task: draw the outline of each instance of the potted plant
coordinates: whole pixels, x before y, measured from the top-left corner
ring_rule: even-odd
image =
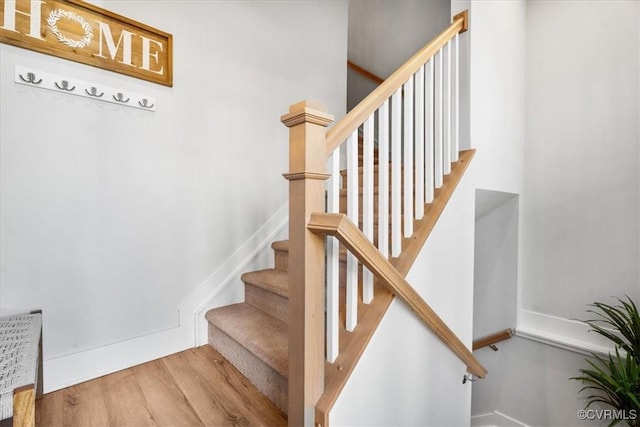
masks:
[[[591,304],[587,312],[593,314],[595,318],[583,321],[594,331],[613,343],[614,351],[604,358],[592,352],[593,360],[585,359],[590,367],[583,369],[578,369],[581,375],[570,379],[582,381],[585,385],[579,391],[588,393],[585,410],[589,409],[594,403],[603,403],[612,407],[613,411],[604,414],[609,416],[600,417],[611,421],[610,426],[614,425],[621,421],[625,421],[631,426],[640,426],[640,315],[634,302],[627,295],[625,300],[618,298],[618,304],[613,305],[597,302]]]

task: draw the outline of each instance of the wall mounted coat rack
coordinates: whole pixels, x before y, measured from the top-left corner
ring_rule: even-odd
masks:
[[[20,84],[33,87],[51,90],[60,93],[69,94],[139,109],[156,112],[156,102],[154,98],[149,96],[139,94],[126,90],[118,89],[104,85],[59,75],[48,72],[20,66],[15,66],[14,82]]]

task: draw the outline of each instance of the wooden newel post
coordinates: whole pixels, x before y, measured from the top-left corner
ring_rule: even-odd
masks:
[[[324,390],[324,345],[325,335],[324,316],[325,308],[324,269],[324,239],[309,231],[307,227],[311,214],[325,211],[325,195],[324,182],[329,176],[326,172],[326,158],[325,128],[333,122],[333,116],[325,112],[322,106],[310,101],[303,101],[291,106],[288,113],[281,117],[281,121],[290,129],[289,148],[289,173],[284,175],[289,182],[289,276],[290,280],[289,297],[289,368],[288,417],[290,426],[313,426],[315,405]]]

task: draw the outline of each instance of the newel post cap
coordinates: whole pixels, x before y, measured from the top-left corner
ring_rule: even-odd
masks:
[[[334,116],[326,112],[323,105],[314,101],[309,100],[305,100],[289,106],[289,112],[281,117],[281,121],[285,126],[290,127],[303,123],[311,123],[325,127],[334,122]]]

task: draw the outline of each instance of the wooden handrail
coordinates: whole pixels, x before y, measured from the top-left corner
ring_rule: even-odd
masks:
[[[417,70],[439,51],[450,40],[457,34],[466,31],[467,25],[467,16],[466,11],[455,16],[452,24],[413,56],[398,69],[346,115],[343,119],[338,122],[326,133],[326,151],[327,155],[331,154],[335,149],[387,99],[411,77]]]
[[[509,328],[502,331],[497,332],[474,341],[472,348],[473,351],[485,347],[490,347],[496,351],[495,344],[497,343],[511,338],[514,334],[513,329]]]
[[[356,64],[351,61],[347,60],[347,66],[357,73],[370,80],[377,84],[380,84],[384,82],[384,79],[364,68]]]
[[[466,364],[468,372],[483,379],[487,372],[464,344],[404,278],[353,223],[343,214],[313,213],[307,227],[311,232],[326,236],[334,236],[389,289],[409,307],[446,346],[462,361]]]

